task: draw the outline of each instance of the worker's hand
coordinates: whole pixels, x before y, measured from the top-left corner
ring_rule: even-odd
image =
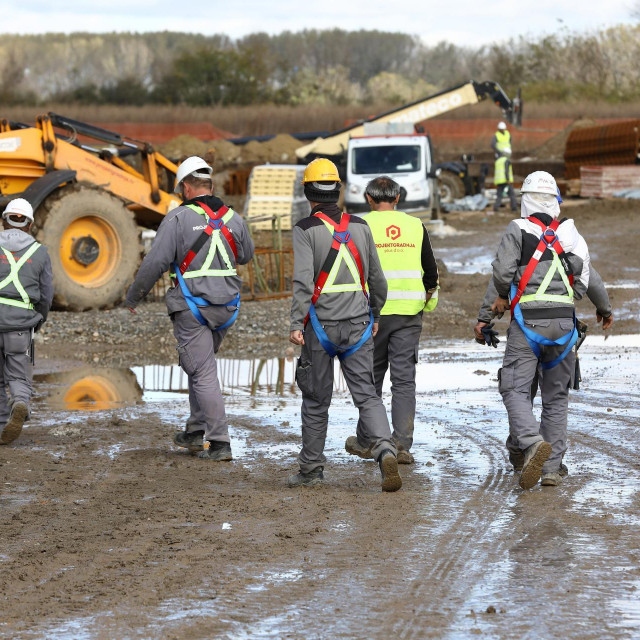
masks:
[[[137,314],[137,313],[136,309],[131,307],[127,307],[129,311],[133,314]]]
[[[372,331],[372,337],[374,337],[377,335],[379,327],[379,323],[378,322],[374,322],[373,324]]]
[[[491,307],[492,312],[497,316],[500,317],[509,309],[510,309],[510,305],[508,300],[499,296],[495,300]]]
[[[487,326],[488,323],[478,321],[474,328],[475,340],[480,344],[485,344],[485,340],[484,336],[482,332],[482,328]]]
[[[294,330],[296,331],[291,331],[289,339],[291,343],[298,345],[303,345],[305,344],[303,334],[304,333],[300,330]]]
[[[433,294],[428,292],[426,292],[425,305],[425,307],[427,303],[428,303],[431,298]]]
[[[613,314],[609,315],[606,319],[601,314],[597,313],[596,315],[597,321],[598,323],[602,322],[602,329],[605,330],[609,329],[613,324],[614,320],[613,318]]]

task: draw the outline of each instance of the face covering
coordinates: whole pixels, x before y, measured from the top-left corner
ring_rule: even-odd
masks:
[[[536,194],[527,193],[522,194],[521,205],[521,217],[526,218],[536,213],[545,213],[555,219],[559,217],[560,213],[560,207],[556,197],[551,195],[543,194]]]

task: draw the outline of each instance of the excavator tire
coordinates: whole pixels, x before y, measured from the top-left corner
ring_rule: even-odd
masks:
[[[103,190],[81,185],[75,185],[63,189],[48,197],[35,214],[36,238],[48,248],[51,259],[55,291],[54,304],[57,308],[78,311],[94,308],[108,308],[121,300],[139,265],[141,257],[140,233],[133,216],[121,200]]]
[[[465,196],[465,187],[463,182],[460,177],[450,171],[444,170],[440,175],[438,179],[440,192],[440,199],[441,203],[450,203]]]

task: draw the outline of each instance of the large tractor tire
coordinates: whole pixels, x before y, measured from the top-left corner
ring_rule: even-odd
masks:
[[[439,185],[441,203],[450,203],[465,196],[465,187],[462,179],[451,171],[443,170],[438,179]]]
[[[75,185],[61,190],[47,199],[36,213],[37,240],[48,248],[51,258],[55,292],[54,305],[59,308],[77,311],[94,308],[106,308],[114,305],[122,298],[139,265],[141,256],[140,234],[132,214],[121,200],[100,189]]]

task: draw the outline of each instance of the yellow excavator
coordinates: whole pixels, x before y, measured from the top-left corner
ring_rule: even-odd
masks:
[[[125,137],[120,134],[55,114],[37,116],[35,126],[4,119],[0,121],[0,212],[14,197],[23,197],[31,203],[35,212],[34,228],[38,241],[47,246],[51,257],[55,291],[54,303],[59,308],[74,310],[110,307],[120,300],[139,265],[141,257],[140,227],[157,228],[163,217],[181,202],[173,193],[177,166],[147,143]]]

